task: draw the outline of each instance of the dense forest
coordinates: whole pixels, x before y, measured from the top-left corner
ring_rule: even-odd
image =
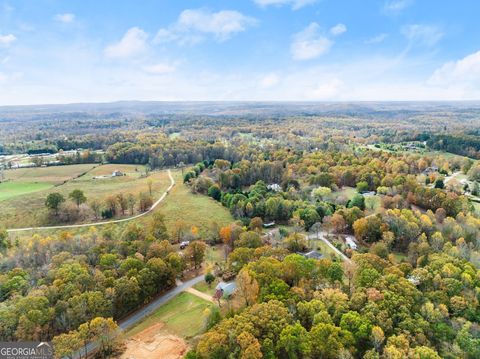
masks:
[[[167,168],[178,173],[186,194],[225,211],[233,223],[218,227],[209,213],[201,213],[210,230],[202,232],[156,210],[140,222],[132,221],[122,226],[108,225],[77,232],[73,230],[16,237],[0,229],[0,339],[53,341],[62,355],[71,355],[92,342],[100,343],[97,356],[109,356],[115,351],[119,321],[175,286],[177,280],[198,271],[219,278],[235,278],[240,305],[212,310],[201,335],[192,339],[187,359],[228,358],[480,358],[480,218],[478,211],[480,173],[477,108],[464,105],[371,104],[341,105],[258,105],[252,108],[242,104],[186,104],[175,111],[168,103],[163,112],[148,102],[134,111],[118,104],[98,109],[93,116],[81,106],[65,114],[61,108],[51,112],[33,108],[28,116],[7,108],[0,123],[0,152],[34,154],[81,148],[93,154],[78,161],[146,165],[147,170]],[[105,208],[120,213],[145,213],[153,203],[152,193],[130,200],[121,194],[106,200]],[[223,248],[224,262],[207,268],[204,261],[209,248]],[[405,141],[422,141],[422,148],[404,149]],[[337,250],[329,252],[318,244],[321,236]],[[305,255],[309,251],[323,251],[317,259]],[[81,192],[71,196],[80,208]],[[115,213],[98,213],[98,217],[111,218]],[[38,135],[24,129],[28,126],[39,130]],[[356,246],[348,245],[345,238],[354,238]],[[375,147],[379,143],[396,146]]]

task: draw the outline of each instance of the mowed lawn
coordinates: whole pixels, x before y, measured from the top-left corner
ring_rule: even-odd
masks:
[[[54,185],[44,182],[5,182],[0,184],[0,201],[35,192],[47,189]]]
[[[87,198],[87,202],[93,199],[103,200],[107,197],[121,193],[126,194],[131,193],[137,196],[141,192],[148,192],[148,181],[152,180],[152,195],[156,200],[171,184],[166,171],[151,172],[149,178],[141,177],[144,170],[143,166],[129,165],[115,165],[109,164],[95,167],[82,165],[62,166],[32,169],[27,172],[16,174],[16,180],[7,183],[23,185],[26,178],[47,179],[48,181],[37,183],[44,184],[45,188],[26,195],[19,195],[12,191],[6,191],[9,198],[1,202],[0,211],[0,224],[8,228],[28,227],[33,226],[49,225],[48,212],[45,206],[45,200],[49,193],[59,192],[68,200],[69,193],[76,189],[83,190]],[[126,176],[111,177],[112,172],[116,170],[124,172]],[[67,178],[67,169],[72,174]],[[99,176],[107,176],[104,178],[93,178]],[[35,173],[36,169],[40,173]]]
[[[234,222],[234,220],[228,209],[224,207],[218,202],[205,195],[191,193],[189,187],[183,184],[182,174],[180,170],[173,170],[172,174],[176,182],[176,184],[162,203],[157,207],[159,211],[165,215],[166,223],[168,228],[173,228],[174,223],[178,220],[181,220],[192,226],[198,226],[201,233],[209,230],[209,226],[213,221],[218,223],[221,227]]]
[[[206,309],[211,307],[213,304],[188,292],[183,292],[176,296],[138,324],[125,332],[126,336],[129,337],[134,335],[159,322],[166,324],[161,330],[187,339],[194,337],[203,332],[207,316]]]

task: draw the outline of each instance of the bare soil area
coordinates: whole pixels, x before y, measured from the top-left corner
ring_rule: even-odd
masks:
[[[183,358],[188,349],[187,343],[180,337],[168,334],[162,331],[164,324],[162,323],[156,323],[130,338],[125,342],[126,349],[120,357],[120,359],[174,359],[178,359]]]

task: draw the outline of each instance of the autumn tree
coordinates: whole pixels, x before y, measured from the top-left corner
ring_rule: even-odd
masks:
[[[50,193],[47,197],[45,202],[45,206],[51,210],[53,210],[56,216],[58,216],[58,210],[60,206],[64,201],[65,203],[65,198],[60,193],[54,192],[55,193]]]
[[[185,254],[185,255],[193,265],[195,269],[198,269],[201,265],[204,259],[206,250],[206,244],[200,240],[196,240],[196,241],[191,242],[186,249]]]
[[[89,205],[92,210],[95,219],[98,219],[100,215],[102,205],[98,199],[92,199],[89,204]]]
[[[124,215],[128,207],[128,203],[127,198],[123,193],[120,193],[116,195],[116,199],[122,215]]]
[[[141,192],[139,196],[139,208],[140,212],[145,212],[150,209],[153,204],[153,200],[151,196],[147,193],[143,192]]]
[[[83,191],[78,189],[76,189],[71,192],[70,191],[69,198],[70,198],[74,201],[78,208],[79,207],[81,203],[82,204],[86,202],[87,199]]]
[[[166,227],[164,215],[158,212],[155,212],[152,216],[148,228],[148,232],[155,238],[159,240],[168,240],[169,238],[168,232]]]
[[[286,326],[282,331],[277,345],[279,352],[289,358],[302,358],[310,356],[311,348],[310,339],[307,330],[298,322],[294,324]]]
[[[84,334],[90,342],[95,342],[98,347],[98,354],[103,358],[107,358],[111,356],[118,345],[120,330],[115,321],[111,318],[96,317],[87,323],[80,325],[79,332]]]
[[[130,215],[133,215],[136,202],[136,200],[135,196],[131,193],[129,193],[126,199],[128,208],[130,212]]]
[[[252,276],[246,268],[243,268],[236,277],[236,281],[239,295],[244,299],[247,306],[252,304],[257,301],[258,296],[259,292],[259,286],[257,281]]]
[[[320,186],[312,190],[312,197],[320,201],[324,200],[327,196],[331,194],[332,190],[328,187],[324,187]]]
[[[71,331],[67,333],[64,333],[54,337],[52,341],[54,348],[56,357],[61,358],[66,358],[73,359],[75,354],[82,348],[83,344],[79,332],[75,330],[76,331]]]
[[[308,246],[307,241],[304,235],[299,233],[293,233],[291,234],[285,238],[284,243],[287,249],[292,252],[302,252],[306,250]]]

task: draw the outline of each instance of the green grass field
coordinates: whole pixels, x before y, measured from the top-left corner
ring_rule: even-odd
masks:
[[[190,293],[182,292],[157,310],[141,322],[135,326],[126,331],[125,335],[129,337],[134,335],[159,322],[166,324],[162,329],[172,334],[188,339],[194,337],[203,332],[206,318],[206,309],[211,307],[213,304],[198,297]]]
[[[207,294],[212,296],[214,295],[216,290],[215,289],[216,285],[219,283],[219,279],[217,278],[210,286],[204,281],[202,281],[194,285],[193,288],[199,291]]]
[[[192,226],[198,226],[201,234],[209,229],[209,224],[213,221],[217,222],[222,227],[235,221],[229,211],[219,203],[204,195],[200,194],[192,194],[187,186],[183,184],[182,176],[180,170],[175,170],[171,172],[175,179],[176,184],[165,200],[157,207],[159,211],[165,215],[167,227],[172,228],[176,220],[181,220]]]
[[[21,196],[4,201],[0,207],[0,224],[7,228],[36,226],[40,223],[44,223],[47,211],[44,207],[44,201],[47,194],[52,191],[57,191],[61,188],[66,194],[74,188],[80,188],[85,191],[87,197],[93,197],[101,198],[109,193],[113,194],[119,191],[131,191],[135,193],[147,190],[146,179],[135,179],[135,166],[131,166],[131,175],[105,180],[92,180],[93,175],[99,176],[103,172],[111,173],[112,167],[121,170],[121,166],[109,165],[104,169],[99,168],[67,184],[55,188],[34,193],[30,196]],[[171,231],[176,220],[182,220],[192,226],[199,226],[200,234],[208,229],[211,222],[215,221],[222,226],[232,223],[234,220],[229,211],[219,203],[203,195],[191,193],[188,187],[183,184],[181,170],[173,170],[172,174],[176,180],[176,184],[164,201],[156,208],[155,212],[160,212],[165,215],[167,227]],[[171,184],[166,170],[151,173],[150,178],[154,179],[154,197],[158,198],[166,189]],[[214,251],[210,249],[207,254],[207,260],[213,263],[223,259],[223,251],[218,248]],[[11,238],[21,240],[29,237],[35,233],[34,231],[11,233]],[[53,236],[65,231],[64,229],[38,231],[43,236]],[[85,233],[90,229],[84,226],[83,228],[67,229],[72,235]],[[129,222],[111,225],[120,234],[122,230]],[[150,219],[150,213],[145,216],[137,219],[137,223],[147,223]],[[106,226],[96,227],[100,233]]]
[[[326,244],[321,240],[313,239],[308,240],[309,246],[309,250],[315,250],[321,253],[328,259],[332,259],[339,256],[338,255],[338,254]]]
[[[15,197],[20,196],[47,189],[54,186],[50,184],[45,182],[7,182],[3,183],[0,183],[0,201],[7,200]]]
[[[5,171],[6,175],[10,180],[6,183],[11,187],[4,192],[0,190],[1,195],[5,198],[0,207],[0,224],[8,228],[37,226],[55,224],[48,220],[48,212],[44,205],[48,193],[59,192],[68,200],[68,194],[75,189],[81,189],[87,197],[87,202],[92,199],[104,200],[106,197],[120,193],[126,194],[131,193],[136,196],[141,192],[148,192],[148,180],[153,180],[152,194],[155,199],[159,197],[171,183],[165,171],[152,172],[148,178],[142,177],[143,166],[129,165],[117,165],[110,164],[93,167],[95,165],[78,165],[12,170]],[[123,171],[126,176],[111,177],[111,173],[115,170]],[[23,193],[34,181],[36,191],[28,191],[28,196]],[[108,176],[104,178],[93,178],[99,176]],[[88,222],[93,220],[89,218]]]

